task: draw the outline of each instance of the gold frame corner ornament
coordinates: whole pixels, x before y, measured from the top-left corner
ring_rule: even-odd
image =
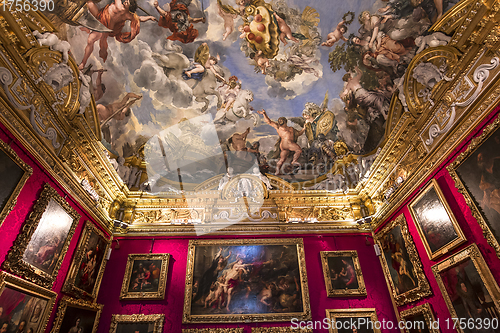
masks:
[[[321,260],[327,295],[329,297],[359,296],[366,296],[367,292],[361,268],[357,251],[354,250],[350,251],[320,251]],[[358,284],[358,289],[333,289],[328,262],[328,257],[350,257],[353,261],[353,266]]]
[[[116,333],[116,330],[119,323],[149,323],[154,322],[154,328],[152,333],[162,333],[163,329],[163,326],[165,318],[165,314],[151,314],[147,315],[143,314],[137,314],[125,315],[113,314],[111,320],[110,328],[109,333]]]
[[[477,245],[473,243],[461,251],[446,259],[432,266],[432,270],[434,275],[452,318],[457,318],[457,314],[454,307],[440,273],[460,264],[467,260],[471,260],[482,282],[489,293],[494,304],[497,312],[500,312],[500,289],[496,281],[488,267]],[[459,333],[465,333],[458,324],[456,328]]]
[[[352,318],[369,317],[372,323],[377,323],[378,319],[376,312],[376,308],[353,308],[349,309],[325,309],[326,314],[326,318],[330,321],[329,333],[338,333],[338,329],[336,327],[336,322],[337,318]],[[373,333],[381,333],[380,329],[373,327]]]
[[[408,229],[408,225],[404,214],[401,214],[390,222],[381,230],[375,235],[375,240],[380,248],[383,249],[381,240],[394,228],[398,226],[401,228],[401,234],[410,260],[413,266],[413,270],[415,277],[418,281],[417,285],[415,288],[398,295],[392,279],[384,253],[379,257],[381,261],[386,281],[391,292],[393,298],[397,306],[401,306],[408,303],[416,301],[432,294],[431,288],[423,270],[421,262],[411,235]]]
[[[129,254],[126,266],[125,273],[120,294],[120,300],[128,299],[129,300],[136,299],[134,300],[155,299],[164,299],[165,295],[168,272],[168,268],[170,261],[170,254],[166,253],[148,253],[144,254]],[[161,260],[162,262],[161,266],[158,286],[158,290],[153,292],[132,292],[128,291],[135,260]]]
[[[74,299],[67,296],[63,296],[59,303],[56,317],[54,321],[52,329],[49,333],[57,333],[60,331],[63,320],[68,306],[88,310],[95,311],[96,315],[93,326],[92,333],[96,333],[102,311],[104,305],[90,302],[84,300],[78,299]]]
[[[435,321],[436,323],[435,317],[430,304],[429,303],[425,303],[415,307],[402,311],[398,314],[400,314],[401,321],[406,322],[407,318],[418,315],[423,315],[430,332],[431,333],[440,333],[439,328],[433,328]],[[407,329],[405,332],[410,333]]]
[[[40,287],[40,286],[17,277],[12,275],[5,272],[0,271],[0,296],[6,287],[27,294],[32,295],[41,299],[44,299],[47,303],[41,317],[41,321],[37,331],[33,333],[44,333],[57,298],[57,293],[47,289]]]
[[[6,143],[0,139],[0,150],[4,153],[24,171],[23,175],[10,195],[4,206],[0,211],[0,226],[2,225],[4,220],[10,213],[16,204],[17,202],[17,198],[28,179],[33,173],[33,169],[19,157],[17,153]]]
[[[95,225],[91,221],[87,220],[83,230],[69,270],[64,283],[62,290],[64,292],[77,297],[96,299],[100,288],[105,267],[107,262],[106,255],[108,252],[111,245],[111,239],[108,239],[104,233]],[[75,286],[75,281],[78,273],[78,269],[80,266],[85,254],[85,250],[87,246],[89,239],[93,232],[103,239],[106,244],[105,248],[103,251],[104,255],[99,270],[92,293],[89,293]]]
[[[303,239],[301,238],[283,238],[279,239],[218,239],[210,240],[200,239],[190,240],[189,243],[186,270],[186,284],[182,324],[203,323],[239,323],[248,321],[259,322],[271,322],[288,321],[294,318],[301,320],[311,320],[311,313],[307,275]],[[296,247],[300,279],[300,283],[303,308],[303,312],[277,313],[245,314],[191,315],[192,292],[194,281],[194,265],[196,246],[208,246],[210,245],[229,246],[256,245],[290,245]]]
[[[443,193],[436,180],[433,178],[429,184],[425,188],[408,206],[410,212],[414,223],[424,246],[429,259],[433,261],[466,242],[466,238],[456,218],[443,194]],[[434,189],[440,202],[443,206],[449,219],[450,220],[457,235],[455,239],[444,245],[440,248],[433,252],[432,251],[422,228],[419,222],[419,217],[414,207],[431,189]]]
[[[51,288],[57,277],[59,270],[68,250],[71,241],[81,216],[77,212],[74,208],[70,206],[60,194],[46,182],[39,197],[35,203],[28,218],[23,224],[22,228],[8,253],[7,258],[1,267],[6,270],[40,285],[47,288]],[[47,273],[27,262],[23,258],[29,244],[51,200],[54,200],[67,214],[74,219],[59,254],[58,258],[51,274]]]

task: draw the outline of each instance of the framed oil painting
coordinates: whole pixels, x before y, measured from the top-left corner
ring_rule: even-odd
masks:
[[[412,302],[431,294],[429,284],[424,274],[420,260],[411,236],[408,230],[407,221],[402,213],[396,219],[389,223],[380,231],[376,234],[375,239],[382,250],[381,258],[383,269],[395,302],[399,306]]]
[[[472,320],[476,323],[480,321],[483,323],[484,332],[497,332],[498,326],[491,321],[500,317],[500,289],[482,256],[476,244],[472,244],[459,252],[432,267],[433,272],[449,310],[452,318],[464,318],[468,321]],[[477,328],[471,329],[468,327],[457,324],[457,330],[461,333],[478,332]],[[485,327],[486,324],[491,327]]]
[[[401,321],[405,321],[405,333],[440,333],[439,324],[435,319],[433,312],[429,303],[424,304],[420,305],[401,312],[400,311],[400,315]]]
[[[226,240],[191,240],[189,246],[183,319],[183,323],[223,322],[266,321],[289,321],[293,318],[300,320],[308,320],[311,316],[303,243],[302,239],[293,239],[248,239]]]
[[[329,320],[330,325],[329,330],[330,333],[381,333],[380,329],[376,328],[374,324],[378,321],[375,308],[361,308],[355,309],[326,309],[326,316]]]
[[[52,328],[51,333],[96,333],[98,327],[99,321],[103,306],[102,304],[88,302],[84,300],[75,299],[65,296],[60,301],[57,315]]]
[[[163,325],[165,318],[165,314],[151,314],[147,315],[141,314],[121,315],[113,314],[111,321],[110,329],[109,333],[162,333],[163,329]]]
[[[358,255],[356,251],[321,251],[320,253],[327,294],[328,297],[349,296],[357,296],[366,295],[366,289],[359,261]]]
[[[4,220],[16,204],[19,193],[29,177],[33,172],[32,168],[23,161],[19,157],[10,146],[9,146],[4,142],[0,140],[0,226]]]
[[[44,333],[57,296],[55,292],[48,290],[37,285],[4,272],[0,272],[0,311],[2,314],[0,317],[1,332],[19,332],[40,333]]]
[[[83,231],[70,269],[63,287],[63,291],[74,296],[95,299],[99,290],[102,277],[106,263],[105,256],[109,249],[111,241],[106,236],[106,235],[91,222],[87,221]]]
[[[431,260],[435,260],[466,241],[466,239],[454,215],[445,199],[439,186],[436,180],[432,179],[431,183],[425,188],[423,192],[416,197],[409,206],[414,221],[428,255]]]
[[[3,264],[4,269],[47,288],[51,288],[56,277],[78,223],[80,216],[51,186],[46,183],[28,218],[24,223],[22,229],[7,256],[6,260]]]
[[[500,152],[498,148],[500,143],[500,117],[497,117],[494,122],[486,127],[480,136],[472,140],[465,151],[458,156],[447,168],[455,182],[455,185],[459,192],[463,194],[467,203],[471,210],[473,215],[479,223],[488,242],[495,250],[500,259]]]
[[[120,299],[164,299],[165,295],[165,290],[168,272],[169,258],[170,254],[153,254],[129,254],[120,296]]]

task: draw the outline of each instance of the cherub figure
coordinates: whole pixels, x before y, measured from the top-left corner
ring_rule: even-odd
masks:
[[[207,69],[210,69],[216,76],[220,76],[216,71],[214,66],[218,64],[218,58],[211,56],[209,51],[209,47],[207,43],[202,43],[198,48],[195,53],[194,57],[194,61],[188,69],[184,70],[182,75],[185,80],[191,79],[195,79],[201,81],[203,78],[204,74]]]
[[[340,21],[342,22],[339,22],[334,31],[330,32],[327,36],[327,41],[324,42],[320,45],[323,46],[332,47],[336,42],[342,39],[345,42],[349,40],[343,36],[347,31],[347,27],[344,20]]]
[[[264,53],[260,50],[256,53],[251,53],[250,55],[250,59],[254,60],[259,67],[261,68],[262,74],[266,74],[266,69],[271,66],[269,62],[269,59],[262,54]]]
[[[291,29],[287,24],[282,16],[285,16],[282,14],[278,14],[275,12],[273,12],[274,17],[275,17],[278,24],[278,26],[281,32],[279,37],[281,41],[282,41],[284,45],[287,45],[288,43],[285,38],[285,37],[295,42],[299,42],[299,40],[293,36]]]
[[[224,11],[219,2],[218,5],[218,13],[220,17],[224,20],[224,27],[225,31],[223,35],[223,41],[225,41],[229,35],[233,32],[234,28],[234,21],[238,16],[237,14]]]

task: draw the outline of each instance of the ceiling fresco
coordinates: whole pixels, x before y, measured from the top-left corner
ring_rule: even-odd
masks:
[[[446,45],[450,38],[442,33],[429,34],[428,29],[459,0],[381,0],[343,1],[323,0],[277,1],[255,0],[188,0],[156,1],[68,2],[47,16],[58,30],[58,37],[67,41],[71,52],[82,73],[82,82],[89,82],[95,101],[102,133],[102,141],[116,170],[129,189],[156,192],[190,190],[207,181],[222,177],[219,188],[230,177],[242,173],[274,175],[290,183],[311,189],[320,189],[325,180],[334,181],[335,173],[339,174],[336,162],[348,158],[358,161],[357,168],[368,168],[379,147],[384,143],[387,119],[391,100],[403,83],[404,74],[412,58],[426,46]],[[349,177],[349,170],[342,170],[341,178]],[[360,179],[350,178],[348,182],[351,187]],[[48,36],[38,35],[40,42]]]

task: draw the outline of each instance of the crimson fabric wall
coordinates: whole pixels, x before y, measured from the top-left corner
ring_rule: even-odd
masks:
[[[189,238],[123,238],[119,239],[120,248],[113,250],[104,275],[98,301],[105,304],[98,333],[108,333],[112,314],[131,314],[138,313],[149,314],[164,313],[166,318],[163,332],[181,332],[181,328],[240,327],[245,327],[245,333],[249,333],[252,327],[283,326],[291,326],[291,322],[224,324],[197,324],[181,325],[182,317],[186,276],[187,255]],[[373,248],[373,240],[368,236],[369,245],[366,244],[366,236],[357,234],[340,234],[336,235],[298,235],[291,238],[303,238],[312,316],[313,320],[322,321],[325,317],[325,309],[370,308],[376,308],[379,320],[396,321],[395,315],[381,266]],[[128,255],[135,253],[150,253],[169,253],[171,257],[166,288],[166,295],[164,300],[145,300],[141,301],[119,300],[120,292]],[[333,251],[335,250],[357,250],[359,257],[360,263],[367,289],[367,296],[353,297],[327,298],[320,257],[320,251]],[[206,239],[219,239],[228,237],[211,237],[207,235]],[[326,330],[318,329],[313,332],[329,332]],[[263,236],[254,238],[270,238]]]
[[[450,163],[454,161],[459,154],[465,150],[472,139],[478,136],[482,133],[483,128],[493,121],[499,114],[500,108],[498,108],[483,121],[446,159],[435,171],[429,178],[422,182],[418,189],[413,192],[405,202],[401,204],[399,208],[386,222],[391,221],[401,214],[404,214],[409,226],[409,231],[414,241],[422,263],[424,272],[429,282],[433,294],[426,298],[399,308],[400,311],[425,303],[430,303],[436,320],[439,319],[441,332],[457,332],[452,327],[448,328],[446,324],[448,318],[451,322],[451,317],[450,313],[435,279],[431,268],[433,265],[442,261],[471,244],[476,243],[497,282],[500,283],[500,260],[497,256],[494,250],[487,242],[478,223],[474,217],[463,196],[456,188],[453,180],[446,168]],[[452,250],[435,261],[431,261],[426,252],[422,241],[417,230],[408,207],[409,204],[427,185],[433,178],[437,181],[466,238],[467,242]]]
[[[8,131],[1,123],[0,126],[0,140],[8,144],[24,162],[32,167],[33,173],[28,179],[17,198],[17,202],[0,227],[0,265],[4,262],[8,253],[19,233],[24,222],[28,217],[32,209],[42,190],[45,183],[50,184],[63,198],[67,195],[66,200],[81,216],[65,257],[62,264],[52,290],[58,293],[58,297],[47,327],[47,333],[51,329],[53,320],[57,311],[58,303],[62,296],[61,290],[73,258],[73,254],[76,248],[78,241],[86,220],[93,220],[53,179],[26,150]]]

